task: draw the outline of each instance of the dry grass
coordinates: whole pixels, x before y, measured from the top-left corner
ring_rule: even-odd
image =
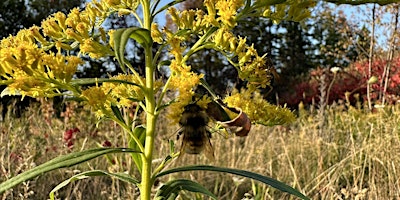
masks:
[[[254,127],[248,137],[225,139],[217,134],[212,139],[216,157],[214,165],[249,170],[280,180],[296,188],[313,199],[400,199],[400,131],[400,108],[395,106],[369,114],[360,109],[351,108],[346,110],[339,106],[326,110],[324,123],[315,115],[303,110],[297,121],[289,126],[267,127]],[[43,114],[33,108],[24,118],[8,120],[0,122],[0,181],[56,156],[70,151],[63,143],[62,139],[64,131],[77,126],[81,131],[72,150],[76,150],[93,147],[105,140],[109,140],[115,146],[122,146],[127,142],[122,139],[120,130],[112,123],[105,123],[95,129],[94,120],[87,113],[72,117],[66,122],[58,119],[44,120]],[[184,177],[200,182],[221,199],[243,199],[244,197],[256,199],[289,199],[293,197],[256,182],[231,175],[200,171],[177,174],[159,181],[164,182],[171,178]],[[15,188],[4,195],[3,199],[46,199],[49,191],[56,185],[76,172],[91,169],[104,169],[112,171],[130,171],[131,161],[123,155],[113,156],[109,158],[117,164],[112,164],[103,158],[71,168],[50,173]],[[137,190],[133,187],[108,178],[94,178],[73,183],[61,191],[58,197],[62,199],[137,199]],[[161,139],[170,136],[178,127],[169,127],[165,120],[161,120],[156,148],[161,153],[154,158],[162,158],[168,151],[167,141]],[[204,156],[185,155],[168,167],[196,164],[211,164]],[[203,198],[186,192],[181,199],[201,199]],[[46,149],[53,146],[57,147],[56,151]],[[325,127],[317,127],[323,123]]]

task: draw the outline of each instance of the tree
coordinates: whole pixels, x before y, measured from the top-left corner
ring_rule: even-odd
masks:
[[[0,38],[6,37],[11,34],[12,35],[16,34],[20,29],[27,28],[33,25],[40,25],[41,21],[51,14],[57,11],[61,11],[67,13],[70,9],[75,7],[79,7],[83,5],[84,0],[50,0],[46,1],[40,0],[32,0],[28,1],[20,0],[4,0],[0,5]]]

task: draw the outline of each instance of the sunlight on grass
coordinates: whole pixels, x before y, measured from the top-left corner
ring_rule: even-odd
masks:
[[[289,126],[267,127],[257,126],[250,131],[251,138],[232,137],[227,140],[220,134],[214,132],[211,141],[215,150],[215,166],[245,169],[271,177],[284,182],[300,191],[313,199],[394,199],[400,197],[398,180],[400,157],[400,146],[399,131],[400,113],[399,106],[388,107],[369,114],[360,109],[352,108],[346,109],[341,105],[327,110],[324,127],[318,127],[319,119],[316,114],[303,110],[297,121]],[[126,146],[126,141],[114,135],[122,130],[112,123],[102,123],[99,128],[94,126],[95,119],[77,108],[69,119],[47,118],[45,112],[39,112],[37,107],[28,110],[22,118],[6,117],[0,124],[0,169],[1,175],[0,182],[59,155],[101,145],[107,140],[113,147]],[[6,198],[19,197],[26,199],[46,199],[51,189],[63,180],[82,171],[90,169],[105,169],[116,172],[130,170],[131,163],[126,155],[110,155],[75,167],[56,171],[42,176],[19,186],[4,194]],[[240,199],[247,197],[266,199],[288,199],[288,195],[256,182],[231,175],[200,171],[182,173],[177,176],[194,180],[204,185],[220,199]],[[88,199],[135,199],[139,193],[134,187],[110,178],[93,178],[86,180],[78,181],[59,191],[59,198]],[[169,145],[166,139],[175,139],[177,127],[170,126],[166,120],[160,120],[158,135],[162,136],[155,142],[160,154],[155,156],[155,162],[169,151]],[[210,164],[204,156],[185,155],[173,164],[179,166],[195,164]],[[75,135],[73,147],[66,146],[63,133],[70,128],[79,128],[80,132]],[[182,198],[191,199],[196,198],[195,194],[183,193]],[[159,179],[160,184],[169,180]]]

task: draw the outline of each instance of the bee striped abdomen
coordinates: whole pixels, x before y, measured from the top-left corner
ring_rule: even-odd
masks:
[[[209,121],[208,117],[204,110],[199,106],[195,104],[190,104],[184,107],[184,111],[179,122],[181,129],[180,134],[183,134],[182,144],[181,149],[181,153],[195,154],[199,154],[204,151],[207,157],[212,160],[214,159],[213,149],[210,140],[211,133],[207,129],[207,125]]]

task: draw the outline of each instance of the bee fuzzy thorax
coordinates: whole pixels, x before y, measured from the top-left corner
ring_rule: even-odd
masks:
[[[207,115],[203,109],[199,106],[196,104],[190,104],[186,106],[185,106],[182,116],[179,122],[180,125],[183,126],[199,127],[206,126],[208,123],[209,119]]]
[[[181,130],[179,134],[183,136],[181,148],[181,153],[195,154],[199,154],[204,152],[207,157],[212,160],[214,159],[213,149],[210,140],[211,134],[207,129],[207,125],[209,121],[209,118],[205,111],[198,104],[193,103],[184,107],[184,110],[180,119],[179,123],[181,126]]]

